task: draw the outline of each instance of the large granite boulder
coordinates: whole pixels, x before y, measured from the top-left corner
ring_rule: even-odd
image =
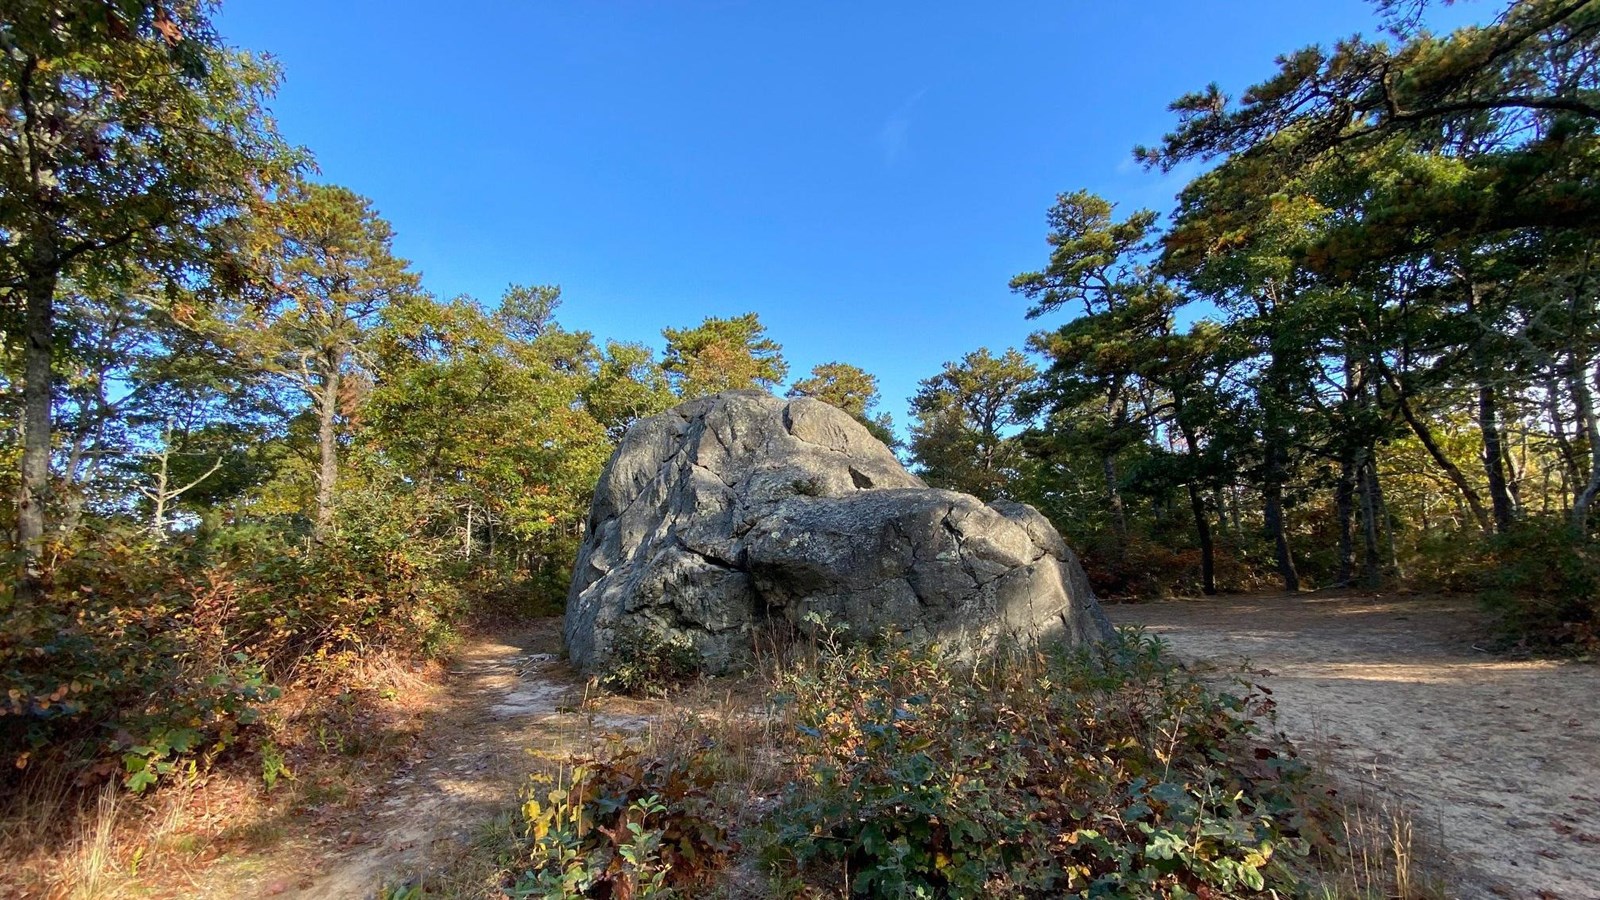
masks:
[[[927,488],[860,424],[835,407],[810,399],[782,400],[760,391],[736,391],[689,402],[632,426],[600,477],[574,573],[565,618],[565,640],[573,661],[587,672],[605,668],[617,633],[635,629],[693,643],[707,672],[724,672],[750,659],[757,634],[779,623],[807,632],[818,619],[847,626],[846,636],[872,636],[886,631],[929,639],[972,653],[1006,640],[1083,642],[1103,638],[1110,628],[1076,559],[1044,516],[1020,503],[985,504],[972,496]]]

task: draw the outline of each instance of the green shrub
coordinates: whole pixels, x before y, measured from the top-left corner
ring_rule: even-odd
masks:
[[[507,622],[524,622],[528,619],[558,617],[564,612],[567,587],[570,583],[570,569],[558,575],[545,569],[529,573],[494,570],[469,573],[463,590],[473,598],[471,614],[475,620],[486,623]]]
[[[1407,580],[1413,584],[1437,590],[1475,593],[1483,590],[1487,564],[1492,554],[1481,531],[1475,526],[1457,528],[1440,525],[1407,536],[1412,538],[1410,552],[1404,562]]]
[[[726,722],[705,742],[669,738],[653,751],[629,750],[579,761],[562,782],[541,781],[526,807],[528,863],[509,874],[517,896],[574,897],[752,895],[891,898],[1090,897],[1220,898],[1307,895],[1313,886],[1299,877],[1314,854],[1338,852],[1326,834],[1332,803],[1291,749],[1262,733],[1256,722],[1272,711],[1267,692],[1250,688],[1215,694],[1167,659],[1156,641],[1127,633],[1114,642],[1078,652],[1021,653],[967,666],[918,645],[842,646],[824,636],[813,659],[776,676],[768,744],[752,748],[737,722]],[[739,842],[753,851],[734,862]]]
[[[241,529],[247,540],[224,532],[210,539],[199,564],[235,571],[247,590],[240,601],[234,633],[249,646],[243,647],[266,664],[269,674],[278,679],[338,682],[359,659],[381,651],[421,657],[440,656],[455,639],[455,626],[465,610],[465,599],[450,565],[454,543],[448,537],[430,534],[425,525],[436,511],[418,500],[364,490],[342,498],[334,530],[318,543],[292,530]]]
[[[518,874],[511,894],[518,897],[659,897],[674,889],[692,897],[694,888],[706,885],[735,849],[711,792],[722,771],[720,755],[712,745],[704,745],[690,752],[650,758],[636,749],[619,750],[605,757],[580,759],[560,780],[536,776],[522,808],[528,843],[528,866]]]
[[[648,628],[634,626],[620,629],[613,638],[612,654],[600,681],[608,689],[629,695],[660,694],[693,678],[700,669],[702,660],[697,650],[684,638],[667,636]]]
[[[1482,597],[1508,639],[1531,645],[1584,653],[1600,649],[1600,548],[1559,521],[1527,521],[1489,541],[1488,551],[1477,568]]]
[[[797,778],[764,826],[766,860],[775,873],[801,883],[843,875],[836,887],[866,897],[1240,896],[1296,883],[1288,861],[1306,855],[1318,831],[1300,798],[1308,772],[1289,752],[1264,740],[1249,715],[1266,709],[1261,694],[1214,695],[1163,658],[1155,641],[1130,636],[1091,651],[1024,656],[971,669],[951,663],[930,650],[902,647],[850,649],[787,676],[785,688],[797,723]]]

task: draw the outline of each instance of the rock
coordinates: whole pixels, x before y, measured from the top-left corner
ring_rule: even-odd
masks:
[[[750,660],[757,634],[776,625],[810,632],[818,614],[852,638],[890,632],[936,640],[965,652],[980,652],[1003,640],[1082,642],[1105,638],[1111,630],[1076,559],[1049,522],[1030,506],[1007,502],[988,505],[969,495],[927,488],[857,421],[838,409],[811,399],[782,400],[760,391],[735,391],[689,402],[632,426],[602,473],[566,604],[565,637],[572,660],[587,672],[605,668],[618,631],[640,629],[693,644],[707,672],[725,672]]]

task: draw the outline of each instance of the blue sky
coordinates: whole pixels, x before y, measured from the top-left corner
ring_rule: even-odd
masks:
[[[272,54],[286,71],[274,109],[286,137],[314,151],[324,177],[369,196],[398,231],[397,246],[440,297],[466,293],[491,302],[512,282],[562,285],[564,325],[660,348],[660,329],[754,310],[783,347],[795,378],[825,360],[852,362],[879,376],[887,409],[902,427],[916,383],[971,349],[1018,346],[1043,323],[1024,320],[1025,302],[1006,288],[1010,276],[1045,262],[1044,215],[1057,192],[1091,188],[1124,206],[1166,209],[1181,182],[1134,166],[1130,147],[1156,141],[1170,127],[1169,101],[1214,80],[1234,93],[1271,72],[1277,53],[1377,28],[1371,6],[1362,0],[1184,0],[949,3],[701,0],[429,3],[364,0],[230,0],[219,23],[229,43]],[[1493,8],[1481,1],[1444,10],[1454,22],[1487,15]]]

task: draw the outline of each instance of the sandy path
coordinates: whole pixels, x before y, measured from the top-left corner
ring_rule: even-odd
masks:
[[[1166,640],[1181,659],[1226,668],[1247,662],[1253,678],[1275,691],[1282,728],[1299,743],[1324,751],[1342,777],[1359,779],[1378,793],[1395,795],[1414,811],[1419,827],[1435,826],[1444,855],[1459,868],[1462,897],[1600,899],[1600,666],[1506,659],[1475,649],[1472,642],[1482,631],[1471,601],[1451,599],[1378,599],[1321,593],[1115,606],[1107,610],[1117,624],[1139,624]]]
[[[559,620],[547,620],[522,633],[472,639],[451,663],[447,707],[432,715],[424,741],[409,764],[396,771],[376,796],[333,828],[322,827],[317,834],[300,833],[256,865],[202,894],[219,897],[272,897],[326,900],[366,900],[419,874],[443,870],[466,853],[483,826],[511,809],[529,774],[549,765],[549,760],[594,746],[613,735],[638,733],[647,728],[655,711],[651,704],[608,697],[584,709],[585,685],[560,658]]]

